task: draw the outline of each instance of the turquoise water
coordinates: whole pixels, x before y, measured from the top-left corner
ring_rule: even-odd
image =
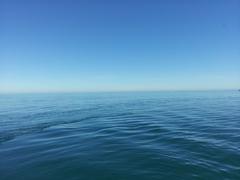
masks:
[[[52,180],[56,179],[81,180],[110,180],[181,179],[209,179],[213,180],[228,179],[240,179],[240,91],[206,91],[204,92],[167,92],[95,93],[41,94],[12,94],[0,95],[0,180]]]

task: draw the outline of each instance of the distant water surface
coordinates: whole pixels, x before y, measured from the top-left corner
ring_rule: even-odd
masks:
[[[200,92],[158,92],[88,93],[24,94],[0,94],[0,180],[112,180],[145,180],[174,179],[178,180],[199,179],[209,180],[232,179],[240,180],[240,91],[204,91]]]

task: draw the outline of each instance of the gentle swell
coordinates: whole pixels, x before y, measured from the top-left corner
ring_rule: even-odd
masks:
[[[240,96],[229,95],[225,98],[214,95],[197,94],[192,97],[172,96],[168,97],[152,95],[142,95],[134,99],[130,95],[121,99],[118,95],[111,99],[102,97],[93,101],[83,101],[79,96],[79,105],[64,104],[68,109],[61,107],[52,109],[44,108],[45,104],[30,111],[12,111],[10,107],[6,110],[1,111],[0,146],[0,173],[3,179],[16,179],[20,177],[28,179],[141,179],[240,179],[240,115],[239,111],[240,103]]]

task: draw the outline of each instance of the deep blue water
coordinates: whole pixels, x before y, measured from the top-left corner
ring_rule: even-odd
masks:
[[[186,180],[191,179],[211,180],[230,179],[240,179],[240,91],[205,91],[201,92],[156,92],[94,93],[38,94],[10,94],[0,95],[0,180],[62,180],[107,180],[180,179]]]

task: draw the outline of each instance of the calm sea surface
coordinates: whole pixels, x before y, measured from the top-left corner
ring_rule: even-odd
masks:
[[[199,179],[203,180],[240,179],[240,91],[206,91],[204,92],[160,92],[90,93],[46,94],[10,94],[0,95],[0,180],[115,180],[174,179],[178,180]]]

